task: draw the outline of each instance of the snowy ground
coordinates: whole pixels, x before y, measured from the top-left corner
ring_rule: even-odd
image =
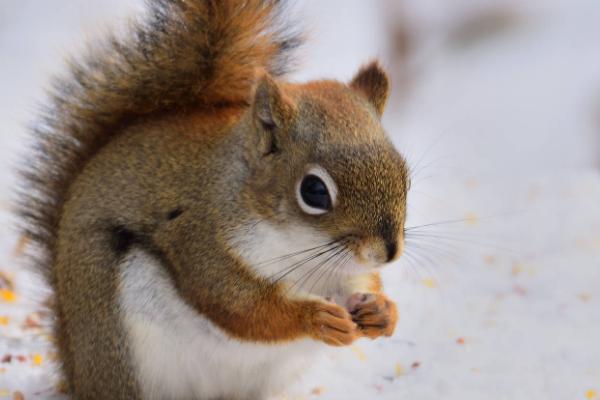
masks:
[[[361,1],[309,1],[301,7],[313,30],[314,43],[306,48],[306,67],[297,79],[326,75],[347,79],[363,60],[379,53],[392,68],[400,68],[386,52],[387,42],[381,16],[385,4],[388,18],[401,3],[415,26],[416,50],[405,66],[414,80],[405,93],[397,89],[385,119],[387,130],[415,168],[415,185],[409,201],[410,226],[450,220],[460,221],[415,229],[407,247],[407,256],[386,271],[386,292],[398,301],[401,319],[395,336],[389,340],[361,341],[351,348],[334,351],[311,369],[304,380],[290,390],[287,399],[572,399],[600,399],[600,123],[600,8],[595,0],[529,2],[516,8],[513,27],[496,35],[460,47],[450,39],[461,19],[473,11],[472,1],[448,0],[443,6],[432,1],[388,1],[371,8]],[[8,203],[15,180],[10,170],[22,145],[25,129],[49,73],[60,70],[60,56],[81,45],[81,36],[93,36],[105,22],[119,23],[127,13],[139,6],[139,1],[56,1],[13,0],[0,3],[0,240],[0,400],[20,391],[28,398],[49,398],[56,390],[56,380],[52,375],[53,348],[43,326],[48,320],[37,303],[46,293],[20,265],[23,244],[13,230]],[[497,0],[483,3],[512,7],[522,2]]]
[[[593,399],[595,391],[600,391],[600,279],[600,174],[591,172],[577,177],[571,175],[518,179],[505,186],[506,191],[500,199],[494,187],[471,179],[445,182],[446,201],[427,205],[435,215],[446,215],[448,211],[466,217],[467,223],[422,229],[409,251],[412,258],[391,266],[386,273],[387,292],[398,302],[402,317],[394,338],[375,341],[360,341],[349,349],[336,349],[308,372],[307,377],[290,391],[287,399],[439,399]],[[55,382],[47,376],[52,369],[52,349],[43,330],[37,327],[38,314],[32,314],[25,293],[41,293],[35,286],[21,287],[21,282],[27,282],[14,256],[15,240],[4,240],[0,265],[15,281],[16,302],[0,302],[0,315],[9,319],[0,323],[0,355],[4,356],[0,371],[0,397],[20,389],[30,398],[48,398]],[[497,210],[518,210],[487,218],[478,213],[482,204]],[[2,223],[1,234],[4,238],[12,237]]]

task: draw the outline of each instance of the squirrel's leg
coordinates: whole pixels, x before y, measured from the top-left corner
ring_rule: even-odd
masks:
[[[123,243],[115,242],[115,237],[109,230],[103,231],[80,227],[67,232],[62,231],[58,242],[56,262],[53,267],[52,276],[56,292],[56,308],[58,320],[56,326],[59,351],[69,390],[75,399],[139,399],[140,395],[134,374],[129,364],[129,351],[120,316],[117,292],[119,283],[118,272]]]
[[[348,345],[356,339],[356,325],[344,307],[318,299],[301,299],[288,297],[281,285],[275,284],[253,274],[248,268],[227,255],[215,252],[209,258],[180,242],[175,243],[167,237],[156,235],[154,239],[163,256],[164,261],[169,265],[180,295],[199,312],[207,317],[215,324],[232,336],[242,340],[261,342],[281,342],[304,338],[313,338],[334,346]]]
[[[346,302],[346,307],[351,314],[353,321],[357,323],[360,335],[374,339],[381,336],[392,336],[398,319],[398,313],[396,304],[387,297],[382,291],[382,285],[379,273],[373,273],[364,276],[358,277],[350,281],[348,286],[347,293],[351,293]]]
[[[351,344],[357,337],[357,326],[349,313],[345,308],[333,303],[318,299],[295,299],[287,297],[282,289],[277,286],[239,276],[237,281],[235,298],[229,293],[215,294],[215,288],[210,288],[214,297],[229,300],[216,303],[210,300],[195,296],[197,309],[212,320],[216,324],[233,336],[243,340],[262,342],[282,342],[306,337],[325,342],[330,345],[339,346]]]

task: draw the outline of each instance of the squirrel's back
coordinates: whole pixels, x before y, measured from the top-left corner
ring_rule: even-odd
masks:
[[[54,82],[50,102],[34,129],[36,148],[33,160],[23,172],[25,184],[20,197],[19,211],[24,222],[25,234],[36,242],[41,251],[36,263],[46,276],[51,279],[50,267],[55,256],[56,239],[59,221],[70,187],[78,173],[95,154],[132,122],[152,115],[224,108],[248,104],[257,72],[264,70],[277,77],[285,74],[290,64],[290,52],[300,44],[300,36],[284,29],[279,20],[285,6],[279,0],[249,0],[241,2],[236,0],[149,0],[149,16],[146,21],[135,23],[126,37],[109,37],[100,46],[94,47],[83,60],[71,60],[69,73]]]

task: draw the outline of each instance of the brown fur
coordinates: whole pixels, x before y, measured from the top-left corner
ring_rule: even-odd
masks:
[[[358,325],[359,335],[373,339],[382,336],[391,336],[395,329],[398,318],[398,313],[396,305],[383,294],[376,293],[373,300],[360,305],[352,314],[352,320]]]
[[[23,189],[20,209],[26,233],[41,246],[42,254],[37,263],[51,278],[57,229],[69,186],[90,158],[132,122],[159,113],[215,109],[248,105],[257,70],[265,70],[276,77],[284,74],[290,67],[290,51],[300,44],[299,36],[277,28],[275,20],[284,7],[279,0],[250,0],[242,3],[235,0],[149,0],[150,18],[144,23],[135,23],[127,38],[107,37],[102,46],[95,46],[83,61],[71,60],[69,75],[55,81],[50,104],[35,128],[37,143],[34,162],[22,172],[29,186]]]
[[[285,295],[283,287],[253,274],[231,243],[233,237],[259,219],[284,227],[303,223],[334,238],[347,238],[350,251],[369,244],[383,263],[388,259],[384,243],[402,240],[408,175],[403,160],[390,143],[378,121],[387,97],[387,76],[372,66],[362,70],[349,86],[334,80],[292,85],[278,80],[286,50],[296,39],[285,40],[270,28],[278,1],[201,1],[154,0],[151,23],[135,29],[134,40],[120,42],[112,39],[106,51],[73,68],[71,80],[63,81],[52,110],[39,134],[41,157],[27,176],[34,189],[25,199],[22,208],[31,235],[49,256],[41,261],[56,293],[58,347],[71,393],[77,398],[139,399],[141,391],[129,358],[128,340],[120,321],[118,267],[127,251],[138,246],[156,256],[169,272],[182,299],[232,336],[247,341],[278,342],[310,337],[334,345],[347,345],[361,335],[372,337],[391,334],[396,321],[395,307],[381,294],[354,318],[342,307],[324,301],[292,299]],[[318,163],[329,171],[339,187],[338,205],[330,212],[318,217],[302,213],[295,199],[293,188],[309,163]],[[378,275],[373,275],[364,290],[378,293],[382,289]]]
[[[350,84],[351,87],[360,92],[371,102],[377,114],[380,116],[382,115],[390,92],[390,84],[385,72],[377,61],[373,61],[361,69],[357,75]]]

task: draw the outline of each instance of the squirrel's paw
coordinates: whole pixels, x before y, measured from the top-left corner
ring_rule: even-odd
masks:
[[[351,313],[352,319],[358,326],[360,336],[368,337],[372,339],[382,336],[391,336],[394,331],[398,317],[396,304],[381,294],[374,294],[356,293],[351,296],[347,303],[348,311]]]
[[[344,346],[350,344],[359,337],[356,323],[352,321],[351,315],[343,308],[333,303],[316,302],[312,304],[312,309],[310,327],[312,337],[333,346]]]

